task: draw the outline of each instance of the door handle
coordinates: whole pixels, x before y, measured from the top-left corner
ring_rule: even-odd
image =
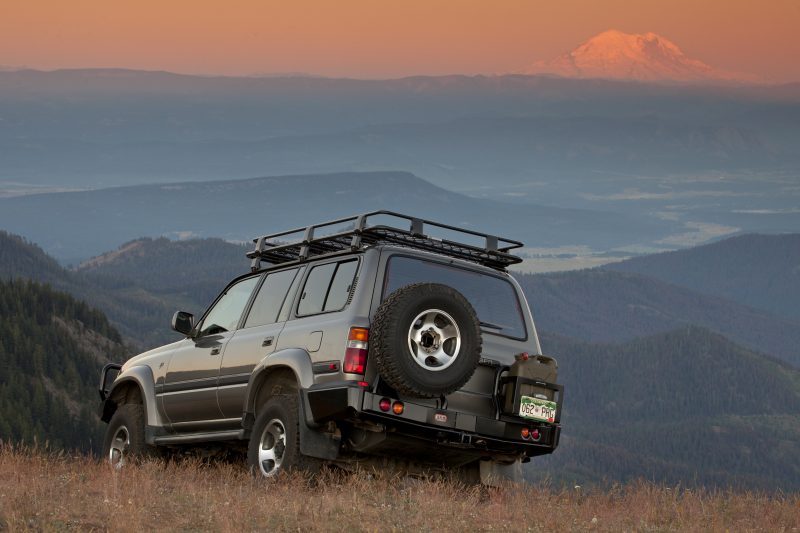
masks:
[[[273,343],[274,338],[273,336],[269,336],[264,339],[262,343],[262,347],[267,347],[272,345]]]
[[[216,347],[212,349],[210,353],[212,354],[210,355],[218,355],[220,352],[220,348],[218,347]]]

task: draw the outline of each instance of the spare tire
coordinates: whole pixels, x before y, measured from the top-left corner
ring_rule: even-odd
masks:
[[[479,321],[473,308],[467,299],[458,291],[445,285],[432,283],[415,283],[396,290],[381,303],[374,317],[370,331],[369,348],[381,377],[399,393],[419,397],[435,397],[451,393],[459,389],[472,377],[481,355],[482,341]]]

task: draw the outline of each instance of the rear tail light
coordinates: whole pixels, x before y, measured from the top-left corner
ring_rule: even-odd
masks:
[[[387,412],[390,410],[391,406],[391,400],[388,398],[382,398],[379,403],[379,407],[382,411]]]
[[[365,373],[368,348],[368,329],[362,328],[352,327],[349,332],[343,367],[344,373],[359,374],[363,375]]]
[[[520,432],[521,438],[525,440],[531,440],[537,443],[541,439],[542,435],[539,429],[530,429],[526,427],[523,427]]]

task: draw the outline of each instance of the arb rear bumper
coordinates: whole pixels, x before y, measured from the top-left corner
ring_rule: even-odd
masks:
[[[561,428],[559,424],[551,424],[498,413],[493,419],[450,409],[433,407],[409,400],[402,400],[375,393],[354,382],[338,382],[330,384],[315,385],[303,391],[306,412],[313,421],[318,424],[330,421],[355,420],[365,420],[380,424],[393,433],[425,439],[459,448],[508,455],[522,455],[530,457],[552,453],[558,446]],[[394,407],[398,403],[402,403],[402,409]]]

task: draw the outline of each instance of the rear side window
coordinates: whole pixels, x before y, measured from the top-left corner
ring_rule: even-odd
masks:
[[[297,314],[301,316],[327,312],[338,311],[344,308],[350,296],[358,264],[357,258],[345,261],[316,266],[311,269],[302,292]]]
[[[519,300],[513,286],[508,281],[498,277],[456,267],[408,257],[394,256],[389,259],[382,298],[386,298],[394,291],[409,284],[423,282],[438,283],[450,286],[462,293],[472,304],[482,324],[484,331],[522,340],[528,338]]]
[[[287,270],[268,274],[257,295],[254,301],[245,323],[245,328],[275,323],[289,289],[299,269],[295,269]]]

